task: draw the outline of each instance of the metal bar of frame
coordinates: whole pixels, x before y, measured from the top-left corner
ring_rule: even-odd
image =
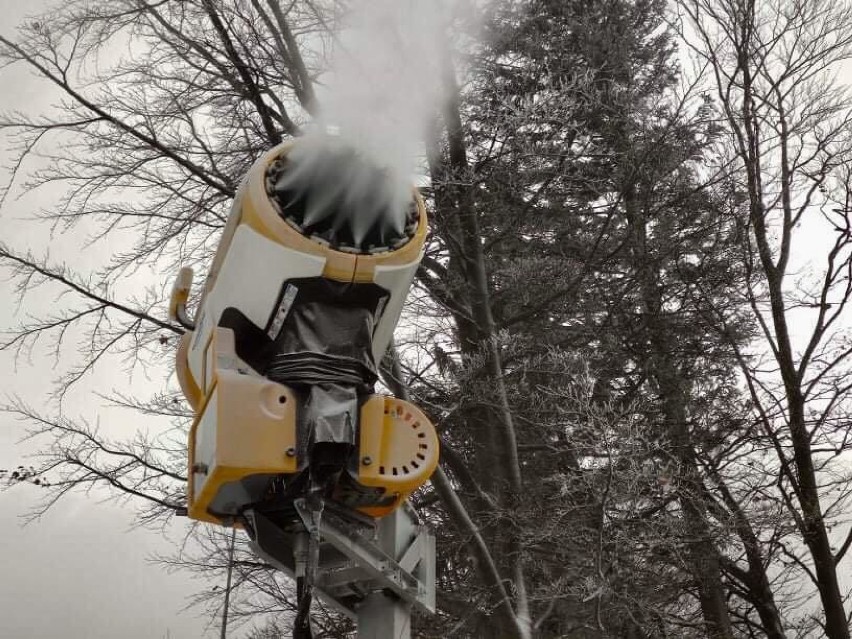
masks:
[[[384,589],[369,593],[357,611],[357,627],[359,639],[411,639],[411,603]],[[405,508],[400,508],[379,522],[378,537],[378,546],[390,557],[403,559],[412,547],[419,546],[416,523]],[[406,572],[398,563],[400,572]]]
[[[322,599],[334,605],[356,620],[359,639],[411,639],[411,615],[413,608],[431,614],[435,609],[435,537],[431,530],[421,524],[414,510],[407,504],[380,520],[372,530],[352,525],[335,517],[323,517],[319,523],[321,542],[336,551],[338,559],[337,565],[320,565],[315,593]],[[271,555],[284,558],[291,549],[280,546],[286,539],[282,536],[275,553],[263,552],[263,546],[269,547],[270,539],[257,539],[251,544],[255,551],[292,577],[291,567]],[[350,595],[354,592],[363,593],[345,603],[334,596],[342,589]],[[266,527],[255,526],[256,534],[263,535]]]

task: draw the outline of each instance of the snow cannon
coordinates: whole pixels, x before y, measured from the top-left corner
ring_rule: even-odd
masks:
[[[348,148],[334,142],[318,143],[303,139],[274,147],[253,164],[239,188],[192,320],[187,309],[193,272],[182,268],[173,289],[170,315],[186,328],[177,353],[177,377],[195,416],[189,435],[188,514],[192,519],[232,526],[251,525],[244,513],[262,512],[284,530],[288,521],[300,521],[299,505],[307,498],[336,506],[359,517],[380,518],[396,509],[429,478],[438,463],[438,437],[428,418],[414,404],[374,392],[379,364],[389,345],[421,257],[427,230],[425,207],[419,193],[407,183],[403,192],[389,183],[388,173]]]

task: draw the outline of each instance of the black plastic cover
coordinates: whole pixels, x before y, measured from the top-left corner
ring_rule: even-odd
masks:
[[[375,284],[358,284],[335,282],[320,277],[285,281],[265,328],[258,327],[237,309],[229,308],[222,313],[219,325],[234,330],[237,355],[259,373],[272,380],[292,387],[300,397],[298,446],[301,459],[306,452],[310,461],[316,446],[323,443],[324,456],[330,452],[329,447],[341,448],[334,456],[344,460],[357,444],[357,424],[360,398],[372,392],[377,376],[377,367],[373,355],[372,336],[389,293]]]

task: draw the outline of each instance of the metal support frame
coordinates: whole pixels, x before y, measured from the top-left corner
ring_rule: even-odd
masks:
[[[426,559],[431,559],[432,564],[424,564],[424,581],[431,584],[432,592],[429,608],[434,609],[434,535],[418,535],[417,524],[407,508],[402,508],[380,521],[378,528],[378,545],[385,554],[396,559],[400,570],[408,574]],[[384,590],[379,590],[368,595],[358,609],[357,625],[359,639],[409,639],[411,634],[411,611],[412,603]],[[418,593],[425,595],[426,584],[417,583]]]
[[[428,613],[435,612],[435,535],[429,528],[421,523],[408,503],[383,519],[376,521],[344,511],[333,503],[327,503],[319,527],[321,541],[315,591],[319,597],[356,621],[359,637],[369,639],[410,639],[410,613],[415,609]],[[245,514],[254,534],[251,546],[256,553],[293,578],[294,572],[293,550],[297,529],[283,530],[261,513],[249,511]]]

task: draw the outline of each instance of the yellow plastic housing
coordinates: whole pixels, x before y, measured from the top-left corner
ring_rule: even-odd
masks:
[[[186,332],[181,337],[178,344],[176,359],[176,375],[183,393],[193,410],[197,414],[203,402],[204,397],[189,368],[188,355],[193,335],[193,332]]]
[[[213,375],[207,384],[208,389],[203,406],[193,423],[189,436],[188,515],[194,519],[221,524],[220,519],[209,512],[210,506],[217,494],[228,484],[257,474],[270,475],[296,473],[296,398],[292,389],[258,376],[242,374],[228,364],[233,363],[233,331],[220,328],[215,331],[208,357],[214,357],[211,368]]]
[[[206,349],[204,373],[198,393],[205,396],[189,434],[188,514],[192,519],[222,524],[222,518],[211,512],[211,505],[241,481],[256,475],[285,475],[297,472],[297,399],[291,388],[258,376],[241,373],[235,352],[233,330],[217,327]],[[363,486],[381,489],[394,499],[382,506],[364,506],[357,509],[371,517],[381,517],[393,511],[414,491],[428,480],[438,463],[439,441],[433,425],[419,409],[409,402],[381,395],[371,395],[361,407],[359,418],[360,429],[358,482]]]
[[[365,486],[385,488],[386,494],[396,495],[397,499],[390,505],[379,507],[367,507],[359,509],[366,514],[376,517],[384,516],[396,508],[414,491],[427,481],[438,464],[439,454],[439,442],[434,426],[424,414],[413,404],[399,399],[375,394],[362,407],[360,414],[360,462],[358,482]]]
[[[283,220],[266,192],[265,178],[268,167],[278,158],[286,155],[299,142],[286,142],[270,150],[257,160],[248,173],[235,202],[232,213],[225,228],[207,280],[206,290],[212,289],[218,272],[236,228],[244,223],[261,235],[281,245],[305,253],[326,259],[323,277],[336,281],[366,283],[374,281],[377,266],[395,266],[419,262],[427,233],[427,219],[425,205],[417,189],[412,190],[418,213],[418,225],[414,235],[407,243],[398,249],[374,255],[361,255],[338,251],[304,236]]]
[[[196,318],[196,328],[183,339],[177,354],[176,370],[182,390],[196,412],[207,395],[204,389],[199,355],[225,308],[236,307],[260,327],[264,324],[275,302],[275,296],[267,289],[274,286],[276,295],[280,284],[290,278],[319,277],[341,282],[374,283],[388,291],[390,297],[374,334],[373,350],[376,360],[380,360],[390,340],[423,250],[427,234],[427,215],[422,197],[412,188],[419,221],[413,237],[399,248],[374,255],[365,255],[342,252],[302,235],[282,218],[266,191],[266,175],[268,167],[279,158],[285,157],[299,141],[282,144],[268,151],[255,162],[241,184],[204,284]],[[183,270],[177,279],[170,307],[172,316],[189,300],[190,280],[188,270]],[[263,270],[265,264],[258,262],[257,255],[275,259],[276,268],[268,273]]]

